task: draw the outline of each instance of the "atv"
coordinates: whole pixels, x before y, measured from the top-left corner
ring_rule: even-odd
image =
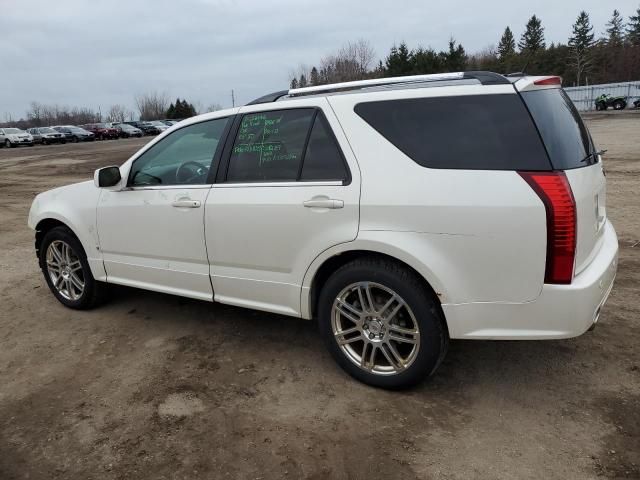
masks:
[[[639,109],[640,107],[640,99],[638,99],[633,102],[634,108]]]
[[[620,96],[614,97],[608,94],[603,94],[596,98],[595,102],[596,110],[600,111],[609,109],[607,107],[612,107],[616,110],[621,110],[625,109],[627,105],[627,101],[624,96]]]

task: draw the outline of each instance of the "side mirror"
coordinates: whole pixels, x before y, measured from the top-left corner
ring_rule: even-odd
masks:
[[[96,187],[100,188],[104,188],[116,186],[121,180],[121,176],[119,167],[115,166],[111,166],[102,168],[96,170],[94,174],[94,183]]]

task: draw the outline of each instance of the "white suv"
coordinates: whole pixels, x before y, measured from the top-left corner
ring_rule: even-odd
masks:
[[[554,339],[578,336],[594,325],[612,286],[617,264],[617,237],[605,211],[605,178],[600,155],[575,108],[561,88],[559,77],[505,77],[485,71],[371,80],[298,89],[268,95],[245,106],[191,118],[163,133],[120,166],[100,169],[90,181],[38,194],[29,213],[29,225],[36,230],[36,250],[47,283],[59,301],[72,308],[90,308],[98,302],[109,282],[310,319],[315,318],[333,356],[348,373],[369,384],[389,388],[407,387],[434,372],[446,353],[449,339]]]

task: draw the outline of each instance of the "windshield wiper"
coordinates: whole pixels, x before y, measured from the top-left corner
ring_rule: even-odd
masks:
[[[598,156],[602,155],[608,151],[605,149],[602,150],[596,151],[590,153],[584,157],[581,161],[582,162],[586,162],[595,157]]]

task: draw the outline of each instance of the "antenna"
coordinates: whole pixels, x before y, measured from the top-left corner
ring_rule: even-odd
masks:
[[[232,88],[231,92],[232,106],[233,107],[235,107],[235,98],[234,91]]]

